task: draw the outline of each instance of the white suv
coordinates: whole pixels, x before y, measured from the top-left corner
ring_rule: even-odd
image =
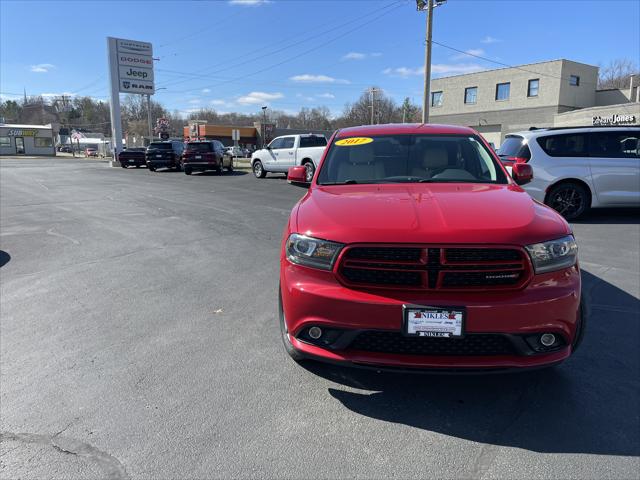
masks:
[[[584,127],[580,128],[562,128],[536,129],[507,135],[497,152],[503,162],[508,168],[515,163],[524,162],[531,164],[534,172],[534,180],[523,187],[535,199],[552,207],[569,220],[575,219],[585,214],[590,208],[603,207],[629,207],[640,206],[640,127]]]

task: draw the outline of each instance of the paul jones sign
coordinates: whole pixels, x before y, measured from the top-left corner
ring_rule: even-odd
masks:
[[[611,114],[613,115],[601,116],[592,116],[592,125],[596,126],[609,125],[619,125],[634,124],[636,123],[636,119],[635,115],[629,114]]]

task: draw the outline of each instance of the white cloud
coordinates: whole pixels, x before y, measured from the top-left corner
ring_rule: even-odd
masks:
[[[190,104],[199,104],[201,102],[200,99],[192,99],[187,102]]]
[[[368,54],[357,52],[350,52],[348,53],[341,58],[344,60],[361,60],[366,58]]]
[[[227,105],[227,102],[221,99],[214,99],[210,101],[211,106],[212,105],[221,106]]]
[[[254,92],[250,92],[250,93],[244,96],[239,97],[237,100],[238,103],[244,105],[249,105],[267,103],[271,101],[279,99],[285,96],[281,93]]]
[[[330,93],[324,93],[322,94],[317,95],[319,98],[334,99],[335,97],[336,96]]]
[[[208,88],[204,88],[203,90],[202,88],[202,93],[209,93],[212,91]]]
[[[461,53],[452,57],[453,60],[463,60],[467,59],[467,60],[472,56],[480,56],[484,55],[485,51],[481,48],[474,48],[476,49],[471,49],[465,50],[465,53]]]
[[[489,36],[485,36],[481,41],[481,43],[488,44],[496,43],[501,41],[501,40],[494,37]]]
[[[31,72],[40,73],[46,73],[55,68],[55,65],[47,63],[42,63],[44,64],[31,65],[30,70]]]
[[[459,64],[432,64],[432,74],[441,74],[439,75],[447,74],[451,75],[469,73],[484,70],[484,68],[477,64],[468,64],[463,63]],[[410,67],[400,67],[396,68],[386,68],[382,73],[391,76],[406,78],[414,76],[424,75],[424,67],[408,68]]]
[[[290,77],[289,80],[300,83],[337,83],[346,84],[351,82],[343,79],[338,79],[325,75],[300,74]]]
[[[270,0],[229,0],[229,4],[233,5],[252,6],[258,6],[264,4],[271,3]]]
[[[367,58],[379,57],[383,54],[379,52],[366,53],[360,52],[349,52],[340,59],[344,61],[353,60],[363,60]]]
[[[62,92],[58,93],[42,93],[38,95],[44,98],[52,98],[59,97],[63,95],[72,97],[75,96],[75,93],[67,92]]]

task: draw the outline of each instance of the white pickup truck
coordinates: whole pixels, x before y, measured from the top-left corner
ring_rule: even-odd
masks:
[[[327,144],[327,139],[323,135],[305,134],[299,135],[290,135],[277,137],[271,141],[267,147],[256,151],[252,154],[251,163],[255,178],[264,178],[268,172],[279,172],[286,173],[290,167],[302,165],[306,167],[306,181],[311,181]]]

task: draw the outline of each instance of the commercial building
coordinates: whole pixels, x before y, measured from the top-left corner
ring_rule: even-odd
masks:
[[[48,156],[55,155],[54,136],[52,125],[28,125],[0,124],[0,155],[44,155]]]
[[[640,124],[639,78],[632,77],[630,89],[597,90],[598,67],[563,59],[551,61],[434,79],[431,84],[430,108],[430,122],[470,126],[476,129],[489,141],[499,146],[507,133],[524,130],[534,127],[575,126],[599,125],[605,123],[623,125]]]
[[[333,132],[324,130],[312,129],[298,129],[280,128],[271,123],[263,124],[260,122],[255,122],[253,126],[241,126],[215,125],[200,121],[190,121],[188,126],[184,126],[184,137],[193,139],[197,138],[202,139],[221,141],[226,146],[234,146],[233,133],[234,129],[239,132],[239,145],[251,148],[261,148],[261,146],[268,143],[274,138],[279,136],[311,133],[321,135],[329,138]]]

